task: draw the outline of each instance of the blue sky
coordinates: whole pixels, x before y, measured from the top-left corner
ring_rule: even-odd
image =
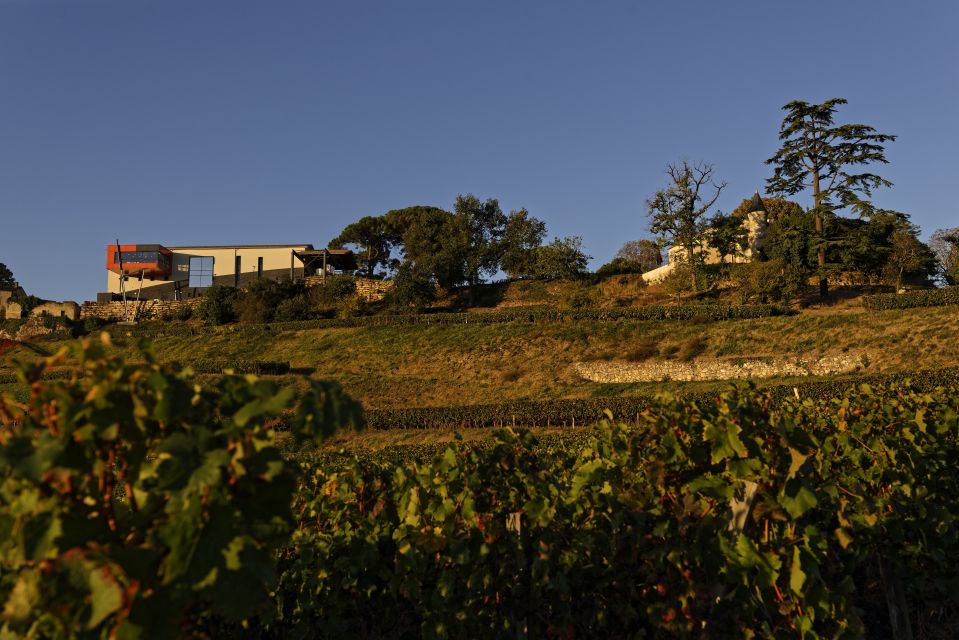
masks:
[[[105,287],[104,246],[116,238],[128,243],[199,244],[311,242],[321,247],[352,219],[416,203],[450,207],[458,192],[498,198],[504,210],[525,207],[548,223],[551,235],[581,235],[595,267],[608,260],[624,241],[647,235],[644,200],[664,183],[664,164],[685,158],[712,162],[728,187],[718,206],[727,211],[762,185],[770,170],[762,162],[775,152],[782,105],[793,99],[849,98],[839,117],[899,135],[881,172],[896,185],[876,195],[878,205],[910,213],[926,235],[940,227],[959,226],[952,158],[959,135],[959,2],[818,1],[666,2],[461,1],[131,0],[0,0],[0,256],[31,293],[53,299],[89,300]]]

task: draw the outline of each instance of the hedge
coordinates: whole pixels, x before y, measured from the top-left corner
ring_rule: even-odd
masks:
[[[873,310],[887,310],[934,306],[959,305],[959,285],[947,288],[918,290],[900,294],[883,294],[864,296],[862,300],[863,307]]]
[[[183,363],[184,367],[191,367],[195,373],[206,373],[219,374],[231,369],[235,374],[282,375],[290,372],[290,362],[251,360],[237,360],[202,360]]]
[[[436,313],[409,315],[385,315],[322,319],[243,325],[230,325],[216,328],[192,325],[149,325],[138,327],[115,326],[110,328],[111,333],[120,336],[128,335],[138,337],[197,335],[210,330],[229,331],[241,331],[248,334],[269,333],[275,331],[316,329],[480,324],[525,323],[569,321],[619,321],[623,320],[646,321],[652,320],[673,321],[697,320],[708,321],[752,319],[791,314],[789,309],[773,305],[748,305],[704,304],[700,305],[651,305],[625,308],[563,310],[538,308],[528,309],[512,309],[483,313]]]

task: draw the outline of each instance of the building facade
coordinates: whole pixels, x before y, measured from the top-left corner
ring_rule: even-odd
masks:
[[[108,245],[106,249],[107,291],[98,294],[98,301],[104,302],[116,299],[125,291],[128,297],[162,300],[186,299],[202,295],[205,290],[214,285],[242,287],[259,278],[282,279],[296,279],[356,269],[355,259],[349,250],[314,249],[310,243],[273,245],[166,246],[155,244]]]

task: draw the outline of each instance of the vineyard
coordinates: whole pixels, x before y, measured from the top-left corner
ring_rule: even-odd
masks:
[[[461,312],[457,313],[445,312],[422,314],[364,316],[279,322],[222,327],[162,323],[149,323],[137,328],[114,326],[109,329],[117,336],[151,337],[201,334],[205,333],[236,332],[251,336],[287,331],[318,329],[461,325],[476,324],[545,323],[563,321],[581,321],[612,322],[624,320],[641,321],[703,321],[755,319],[790,314],[790,309],[773,305],[740,305],[718,304],[670,305],[652,304],[638,307],[604,309],[598,308],[567,310],[535,307],[476,313]]]
[[[863,306],[868,309],[877,310],[906,309],[910,308],[955,305],[959,305],[959,286],[954,286],[938,289],[928,289],[913,291],[901,294],[882,294],[863,297]]]
[[[311,381],[303,394],[253,376],[221,376],[207,386],[196,385],[191,372],[158,363],[149,352],[132,365],[89,340],[73,348],[79,376],[44,378],[44,370],[64,365],[62,353],[21,369],[32,391],[24,403],[4,395],[0,410],[0,589],[3,637],[511,637],[544,638],[629,637],[954,637],[959,631],[959,585],[952,561],[959,549],[959,386],[952,372],[800,394],[738,386],[708,397],[656,396],[626,419],[543,439],[523,429],[502,429],[489,439],[391,459],[358,451],[330,457],[316,447],[337,430],[362,427],[361,409],[335,385]],[[275,428],[287,429],[280,447]]]

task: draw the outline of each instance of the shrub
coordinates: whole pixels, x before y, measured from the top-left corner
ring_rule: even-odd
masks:
[[[83,321],[82,325],[84,333],[92,333],[101,329],[106,323],[106,321],[96,316],[87,316]]]
[[[694,336],[682,341],[678,346],[676,355],[680,360],[687,361],[691,360],[704,352],[707,345],[706,339],[700,336]]]
[[[592,287],[584,283],[576,283],[566,295],[564,302],[566,307],[570,309],[585,309],[594,306],[598,296],[598,292]]]
[[[235,303],[239,293],[236,288],[220,285],[214,285],[207,290],[196,310],[195,314],[208,325],[221,325],[236,320]]]
[[[406,308],[412,307],[419,308],[425,307],[436,299],[436,286],[426,273],[417,269],[408,263],[403,263],[399,268],[394,280],[394,285],[388,297],[391,302],[395,305]]]
[[[788,302],[801,295],[806,288],[808,276],[805,270],[797,270],[781,260],[768,260],[732,265],[731,274],[735,286],[743,303],[752,302],[767,303]]]
[[[275,321],[296,321],[309,319],[313,314],[313,309],[310,300],[306,294],[300,294],[282,301],[277,306],[274,315]]]
[[[173,319],[182,322],[190,320],[193,316],[194,312],[194,306],[187,304],[182,304],[176,308],[172,315]]]
[[[335,276],[328,278],[323,285],[312,287],[309,291],[309,301],[315,314],[324,317],[330,318],[343,314],[345,309],[350,309],[355,298],[356,286],[355,278],[348,276]]]
[[[649,359],[658,354],[659,349],[658,344],[653,340],[648,338],[642,340],[631,347],[625,354],[625,360],[632,362],[641,362]]]
[[[280,305],[286,301],[298,296],[305,294],[304,286],[289,279],[275,280],[267,278],[259,278],[239,293],[235,305],[236,311],[240,321],[244,323],[262,323],[272,321]],[[306,319],[305,316],[294,319]]]
[[[643,267],[642,263],[625,258],[617,257],[610,262],[603,265],[596,271],[596,276],[605,277],[616,275],[635,274],[641,274],[647,271]]]

